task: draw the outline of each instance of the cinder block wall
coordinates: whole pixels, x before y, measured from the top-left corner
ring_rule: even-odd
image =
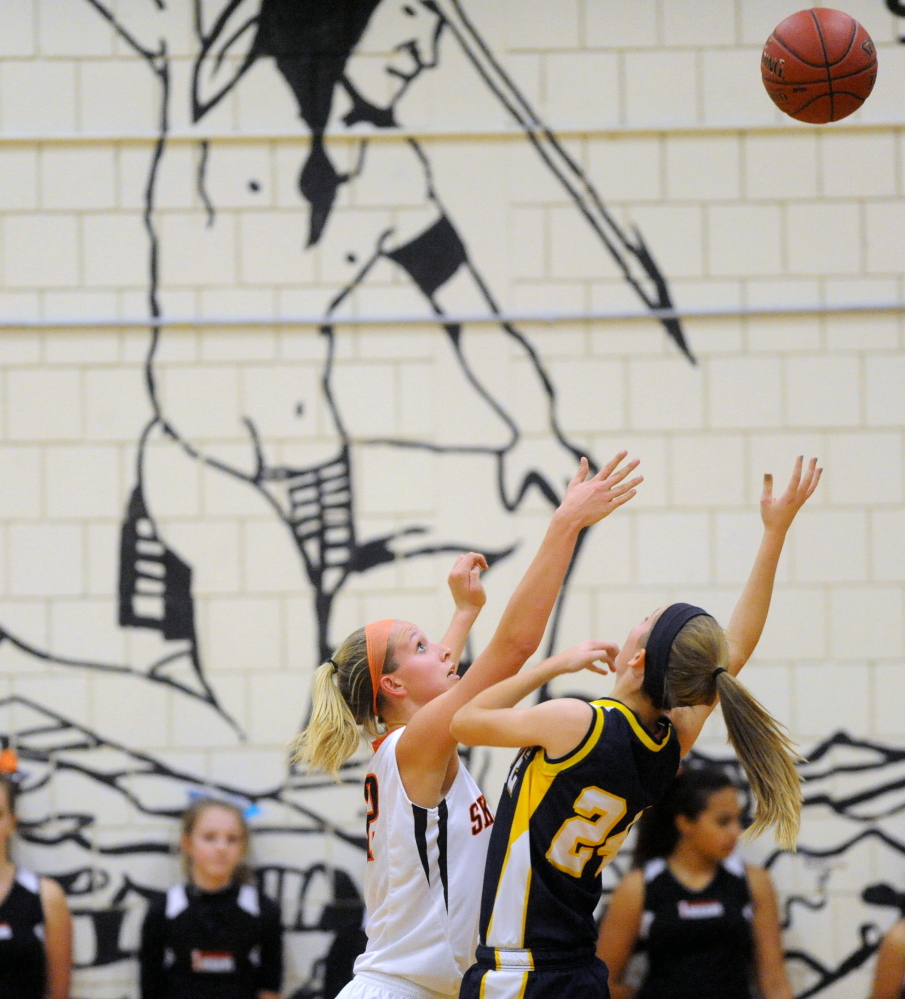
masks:
[[[864,886],[883,882],[905,890],[905,832],[901,812],[905,530],[903,273],[905,20],[880,0],[850,0],[845,7],[870,31],[880,55],[877,87],[864,109],[840,126],[800,126],[776,112],[758,80],[760,47],[789,4],[714,0],[489,0],[469,4],[458,35],[415,2],[412,16],[383,0],[350,63],[372,107],[394,107],[395,127],[343,124],[338,97],[324,145],[340,181],[322,234],[311,243],[311,206],[298,187],[311,147],[295,98],[269,56],[246,62],[260,4],[246,0],[233,15],[249,29],[221,53],[223,0],[156,4],[20,0],[0,5],[0,663],[0,733],[19,746],[26,778],[20,860],[65,879],[76,918],[79,998],[136,995],[133,954],[146,894],[176,879],[174,816],[199,787],[258,804],[254,852],[289,926],[288,986],[317,981],[316,962],[333,938],[322,910],[337,891],[337,870],[360,882],[363,855],[342,833],[360,834],[363,816],[354,766],[343,790],[288,769],[285,746],[304,720],[318,648],[377,616],[411,617],[440,637],[449,609],[443,582],[457,545],[498,553],[472,652],[490,633],[580,452],[599,462],[623,445],[642,458],[646,482],[635,501],[587,537],[551,640],[560,648],[592,635],[620,639],[639,618],[674,597],[703,603],[727,620],[757,544],[760,477],[769,469],[783,485],[796,454],[819,454],[825,480],[788,539],[768,628],[744,679],[810,755],[800,856],[777,858],[763,841],[747,849],[770,864],[789,919],[784,944],[817,964],[791,959],[797,989],[836,998],[868,992],[871,947],[896,913],[861,901]],[[678,309],[692,364],[636,294],[562,180],[592,187],[619,233],[633,241],[637,227]],[[560,139],[552,164],[543,160],[500,99],[515,92]],[[305,503],[346,495],[324,556],[304,538]],[[420,246],[421,283],[399,253],[444,219],[456,238]],[[415,38],[425,67],[399,95],[399,45]],[[494,796],[506,760],[478,754],[474,766]],[[475,36],[491,50],[496,95],[474,66]],[[719,717],[705,730],[704,753],[726,756]],[[310,567],[321,558],[349,573],[338,586]],[[350,570],[346,510],[360,549]],[[850,956],[856,968],[834,983],[834,971]],[[431,319],[435,308],[457,321],[453,329]]]

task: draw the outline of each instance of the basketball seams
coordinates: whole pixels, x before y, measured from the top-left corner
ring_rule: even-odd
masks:
[[[825,41],[818,18],[812,8],[810,13],[815,25],[824,55],[824,65],[827,73],[828,95],[830,99],[830,121],[835,120],[835,109],[834,94],[828,53]]]
[[[771,33],[771,38],[791,55],[803,64],[815,69],[827,68],[827,63],[813,63],[799,55],[797,52],[779,38],[775,33]]]

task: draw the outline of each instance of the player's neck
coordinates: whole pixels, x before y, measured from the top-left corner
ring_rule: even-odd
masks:
[[[673,874],[679,881],[692,890],[700,890],[708,885],[713,878],[719,866],[719,862],[711,857],[704,855],[694,847],[681,840],[668,859],[669,867]]]

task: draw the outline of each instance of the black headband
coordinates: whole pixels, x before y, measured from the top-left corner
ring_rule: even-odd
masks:
[[[665,707],[665,681],[670,652],[677,635],[690,620],[698,616],[711,616],[702,608],[685,603],[676,603],[670,605],[661,613],[650,632],[646,644],[643,689],[656,708],[661,709]]]

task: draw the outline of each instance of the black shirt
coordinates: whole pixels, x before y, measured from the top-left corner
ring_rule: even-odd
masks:
[[[31,872],[18,869],[9,892],[0,904],[0,996],[4,999],[44,999],[46,986],[46,957],[44,943],[44,915],[40,895],[40,879]]]
[[[645,867],[645,896],[642,928],[649,960],[648,975],[636,999],[751,999],[750,984],[754,975],[751,895],[743,863],[735,856],[720,865],[711,883],[700,891],[692,891],[676,879],[663,859],[651,861]]]
[[[277,905],[251,885],[232,886],[217,892],[203,892],[191,884],[175,886],[161,899],[151,904],[143,923],[140,955],[141,999],[256,999],[259,991],[280,991],[282,976],[282,948],[280,914]]]

